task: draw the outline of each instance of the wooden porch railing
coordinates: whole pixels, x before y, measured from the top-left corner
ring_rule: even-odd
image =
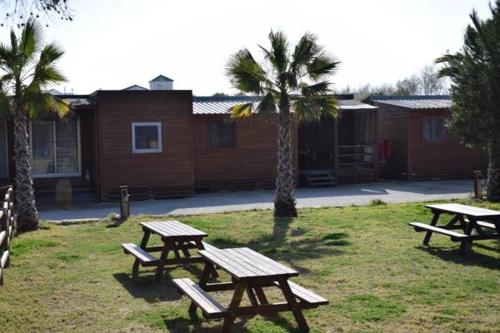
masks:
[[[9,266],[10,246],[13,234],[14,234],[16,225],[16,216],[14,212],[14,205],[13,190],[12,186],[8,186],[6,191],[5,196],[0,214],[0,287],[4,282],[4,275],[5,269]]]
[[[376,167],[377,161],[376,155],[377,151],[376,149],[376,145],[338,145],[338,164],[339,168],[368,167]]]

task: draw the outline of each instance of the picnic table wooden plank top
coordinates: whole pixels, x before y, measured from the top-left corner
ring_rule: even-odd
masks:
[[[451,203],[446,204],[435,204],[427,205],[424,207],[434,210],[451,213],[464,215],[471,216],[479,218],[490,217],[500,217],[500,211],[497,211],[484,208],[471,206],[461,204]]]
[[[156,233],[164,237],[187,237],[191,236],[196,237],[204,237],[208,236],[207,233],[203,232],[192,227],[175,220],[170,220],[168,221],[142,222],[140,223],[144,228],[149,230],[154,233]]]
[[[221,268],[236,278],[241,279],[277,277],[286,277],[297,276],[298,272],[278,262],[248,248],[214,249],[199,251],[200,255],[213,264]]]

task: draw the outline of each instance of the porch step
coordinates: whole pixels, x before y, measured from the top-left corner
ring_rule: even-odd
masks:
[[[179,279],[174,279],[173,282],[178,288],[179,291],[189,297],[197,306],[201,308],[204,314],[207,319],[216,318],[221,318],[225,317],[228,313],[224,306],[219,303],[200,287],[195,283],[191,280],[187,278],[183,278]]]
[[[302,170],[300,173],[303,185],[309,187],[333,186],[336,184],[334,175],[333,170]]]

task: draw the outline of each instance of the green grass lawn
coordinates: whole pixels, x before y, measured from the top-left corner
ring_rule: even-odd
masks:
[[[274,221],[271,210],[183,217],[177,219],[209,233],[208,242],[219,247],[247,246],[298,270],[300,274],[294,281],[329,299],[330,305],[304,312],[313,332],[500,332],[500,242],[486,241],[476,243],[471,254],[464,258],[458,254],[459,243],[451,243],[448,237],[434,235],[429,248],[421,247],[423,233],[415,233],[406,223],[410,221],[430,222],[431,215],[423,204],[380,205],[301,210],[299,219]],[[189,277],[195,281],[199,278],[201,266],[169,269],[160,283],[152,283],[152,269],[142,270],[138,281],[131,278],[132,257],[123,254],[119,243],[140,241],[142,231],[137,222],[159,218],[142,216],[131,219],[117,228],[106,228],[106,222],[64,226],[43,224],[39,231],[23,234],[13,240],[12,265],[5,273],[6,285],[0,289],[0,332],[220,332],[221,321],[205,321],[202,317],[190,319],[187,312],[189,301],[177,293],[171,282],[172,278]],[[295,331],[296,325],[290,313],[268,318],[256,317],[236,321],[236,332],[270,333]],[[230,294],[226,292],[214,295],[224,303],[229,300]],[[499,210],[500,205],[488,205]]]

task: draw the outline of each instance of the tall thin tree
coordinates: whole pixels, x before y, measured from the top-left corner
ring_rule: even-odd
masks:
[[[39,24],[33,20],[29,20],[25,25],[19,38],[13,29],[10,35],[10,44],[0,44],[0,112],[13,119],[14,127],[15,190],[16,206],[18,217],[18,230],[23,231],[36,229],[38,225],[38,215],[35,203],[31,163],[32,157],[28,130],[29,120],[45,113],[54,113],[60,116],[66,115],[70,109],[67,104],[55,98],[45,90],[52,84],[61,82],[66,79],[54,66],[56,61],[63,55],[63,51],[53,44],[43,45],[43,32]]]
[[[233,107],[231,113],[233,118],[243,118],[248,117],[254,113],[276,119],[278,127],[276,184],[274,204],[274,214],[278,217],[292,217],[297,216],[297,212],[294,191],[295,179],[292,161],[292,127],[294,120],[320,120],[322,116],[337,116],[336,102],[329,79],[334,73],[339,62],[327,54],[317,42],[317,38],[314,34],[306,33],[301,38],[293,49],[284,33],[280,31],[276,32],[271,31],[269,35],[270,48],[259,46],[263,54],[263,61],[258,62],[248,49],[243,49],[234,54],[230,59],[227,65],[227,75],[235,88],[244,93],[254,94],[262,97],[255,109],[253,102]]]
[[[466,144],[485,149],[489,156],[487,187],[487,199],[496,201],[500,200],[500,62],[500,0],[496,0],[496,7],[491,7],[491,17],[482,21],[474,10],[470,16],[472,24],[467,27],[464,37],[464,45],[459,52],[452,54],[447,54],[436,61],[444,66],[440,71],[440,76],[451,78],[452,114],[448,125],[455,134]]]

